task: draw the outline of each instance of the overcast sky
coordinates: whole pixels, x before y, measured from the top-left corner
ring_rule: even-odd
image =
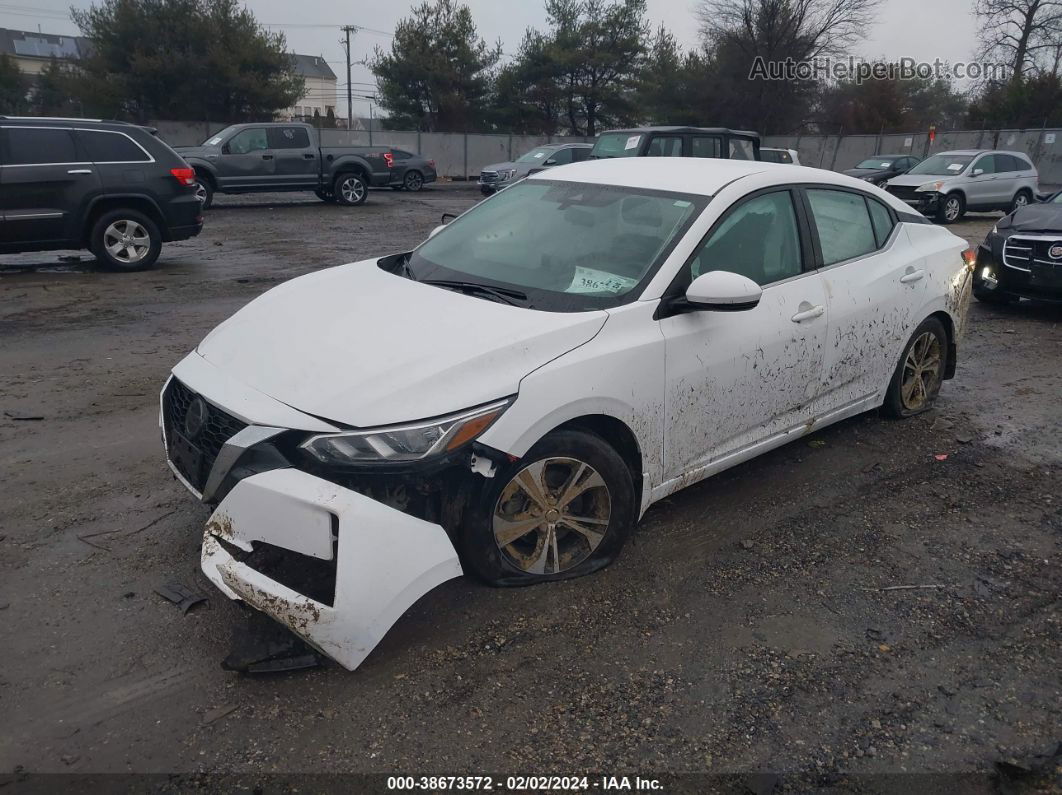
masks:
[[[352,38],[352,59],[360,62],[371,55],[375,46],[389,47],[391,38],[373,31],[390,32],[415,3],[402,0],[391,2],[370,2],[363,0],[304,0],[296,4],[288,0],[248,0],[247,4],[262,23],[286,34],[289,48],[300,53],[323,56],[337,74],[341,97],[337,113],[344,114],[346,85],[344,57],[339,27],[346,24],[366,27]],[[977,27],[972,16],[973,0],[881,0],[877,23],[852,54],[864,57],[894,60],[908,56],[919,61],[948,60],[952,62],[970,60],[975,48]],[[464,0],[472,10],[479,31],[490,44],[500,39],[505,53],[515,53],[526,27],[545,28],[544,0]],[[66,17],[69,6],[89,7],[89,0],[0,0],[0,27],[60,34],[77,34],[77,29]],[[654,27],[664,22],[685,48],[697,46],[696,0],[648,0],[648,15]],[[373,76],[365,66],[355,65],[351,73],[354,94],[371,93]],[[368,116],[369,100],[355,98],[355,115]]]

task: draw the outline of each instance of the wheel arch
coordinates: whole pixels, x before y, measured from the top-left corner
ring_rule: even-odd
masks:
[[[573,418],[552,429],[549,433],[562,430],[580,430],[596,435],[613,448],[621,457],[629,470],[637,499],[636,513],[641,514],[643,483],[643,461],[641,447],[632,429],[623,421],[607,414],[588,414]]]
[[[82,245],[88,246],[93,227],[100,216],[109,211],[128,208],[142,213],[149,217],[158,227],[164,241],[169,239],[168,228],[163,215],[157,203],[150,197],[138,194],[122,195],[106,194],[95,199],[87,209],[82,227],[81,238]]]
[[[934,318],[940,321],[944,328],[947,336],[947,362],[945,367],[944,378],[949,379],[953,378],[956,370],[957,348],[955,325],[952,317],[947,311],[939,310],[930,314],[926,319]]]

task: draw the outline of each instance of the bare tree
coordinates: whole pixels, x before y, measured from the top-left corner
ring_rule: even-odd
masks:
[[[982,25],[980,40],[983,51],[1004,60],[1011,66],[1011,78],[1016,81],[1025,76],[1046,72],[1058,73],[1060,52],[1062,52],[1062,0],[978,0],[974,13]]]

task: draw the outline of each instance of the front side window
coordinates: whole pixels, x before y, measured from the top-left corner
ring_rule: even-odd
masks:
[[[825,189],[809,189],[807,193],[819,239],[824,265],[830,265],[867,254],[877,249],[878,245],[866,202],[861,194]]]
[[[28,128],[12,127],[7,129],[7,157],[5,162],[10,165],[65,164],[78,162],[74,141],[70,130],[59,128]]]
[[[552,161],[551,165],[562,165],[572,163],[572,149],[561,149],[554,152],[547,160]]]
[[[978,159],[974,164],[972,171],[980,170],[985,175],[990,175],[1006,169],[998,167],[1003,164],[997,164],[996,155],[985,155]]]
[[[954,176],[963,172],[973,159],[972,155],[942,155],[932,156],[914,166],[908,173],[914,175],[939,175]]]
[[[243,130],[234,136],[227,145],[227,152],[230,154],[245,154],[256,151],[269,149],[266,132],[264,128],[252,128]]]
[[[729,271],[748,277],[761,286],[800,274],[803,268],[797,222],[790,191],[779,191],[758,196],[748,200],[733,210],[710,236],[691,262],[691,279],[710,271]]]
[[[675,136],[655,136],[650,142],[646,152],[646,156],[651,157],[682,157],[682,141],[681,137]]]
[[[77,135],[88,158],[97,163],[117,163],[148,162],[152,159],[144,150],[127,136],[121,133],[100,131],[78,130]]]
[[[273,127],[267,129],[267,147],[262,148],[279,149],[302,149],[309,148],[310,142],[307,130],[301,127]]]
[[[554,311],[574,311],[615,306],[637,298],[637,287],[654,272],[709,197],[604,185],[543,180],[518,183],[472,209],[414,250],[408,264],[409,275],[419,281],[443,279],[506,287],[526,293],[531,307]]]
[[[717,158],[721,157],[721,138],[714,136],[694,136],[691,140],[691,153],[693,157],[708,158]]]

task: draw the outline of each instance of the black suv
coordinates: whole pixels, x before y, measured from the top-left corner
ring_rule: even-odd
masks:
[[[674,126],[651,126],[635,128],[605,131],[599,135],[590,154],[590,158],[641,157],[688,157],[760,160],[760,135],[754,132],[733,130],[726,128],[709,128]]]
[[[150,129],[124,123],[72,119],[0,117],[0,253],[88,248],[104,266],[114,270],[131,271],[149,268],[158,259],[162,243],[197,236],[203,227],[202,206],[196,195],[195,171]]]

